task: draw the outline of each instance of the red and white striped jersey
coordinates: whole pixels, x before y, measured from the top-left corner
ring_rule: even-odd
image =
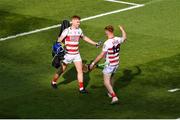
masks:
[[[106,52],[106,57],[105,55],[106,60],[107,64],[108,62],[110,66],[115,66],[119,64],[119,58],[120,44],[124,42],[124,39],[121,37],[115,37],[111,39],[109,39],[105,42],[103,47],[103,51]]]
[[[71,29],[71,27],[70,27],[66,29],[62,32],[61,36],[64,36],[65,38],[65,42],[66,52],[69,54],[79,54],[79,42],[80,38],[82,38],[84,36],[82,30],[80,28],[76,29]]]

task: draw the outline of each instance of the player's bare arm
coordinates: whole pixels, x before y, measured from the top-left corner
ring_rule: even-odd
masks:
[[[127,35],[125,31],[123,26],[119,25],[119,28],[122,33],[122,37],[124,41],[125,40],[127,39]]]
[[[65,37],[66,36],[62,36],[62,35],[58,38],[57,42],[63,43],[62,42]]]
[[[95,46],[99,43],[95,42],[86,36],[83,36],[83,40],[86,41],[86,42],[91,44]]]
[[[93,69],[94,65],[100,61],[104,56],[106,53],[107,52],[102,51],[91,64],[90,67],[90,69]]]

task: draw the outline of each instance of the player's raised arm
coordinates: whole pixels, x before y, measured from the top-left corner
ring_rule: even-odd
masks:
[[[120,24],[119,27],[119,28],[122,33],[123,42],[124,41],[127,39],[127,35],[124,29]]]

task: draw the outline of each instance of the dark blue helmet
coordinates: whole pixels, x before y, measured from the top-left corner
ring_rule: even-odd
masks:
[[[58,42],[54,44],[53,47],[53,52],[56,54],[61,54],[65,52],[63,46],[62,47],[61,43]]]
[[[64,60],[65,51],[62,45],[60,45],[62,44],[57,42],[53,45],[52,50],[52,57],[53,55],[52,66],[56,67],[54,68],[59,68],[61,65],[61,61]]]

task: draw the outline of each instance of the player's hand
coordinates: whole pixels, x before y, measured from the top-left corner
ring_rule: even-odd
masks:
[[[63,47],[63,49],[65,45],[63,44],[65,43],[60,42],[56,42],[56,44]]]
[[[120,30],[124,30],[124,27],[121,25],[119,25]]]
[[[96,43],[96,47],[98,48],[102,45],[102,41],[100,41]]]
[[[92,70],[93,69],[95,64],[93,62],[89,65],[89,69]]]

